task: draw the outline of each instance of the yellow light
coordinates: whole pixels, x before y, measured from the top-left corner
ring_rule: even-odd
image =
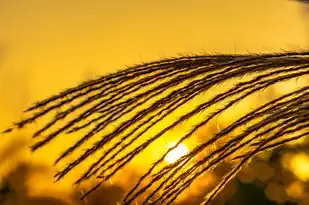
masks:
[[[309,157],[308,155],[304,153],[301,153],[294,156],[291,161],[291,170],[300,180],[305,181],[309,180]]]
[[[175,149],[169,152],[165,158],[165,161],[170,164],[175,162],[180,158],[188,153],[188,148],[183,144],[179,144]],[[176,145],[175,141],[174,143],[172,143],[167,147],[170,148]]]

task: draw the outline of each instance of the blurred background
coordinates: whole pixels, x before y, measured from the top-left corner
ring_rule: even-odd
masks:
[[[309,24],[308,9],[304,3],[288,0],[189,0],[151,1],[133,0],[129,1],[87,0],[55,0],[51,1],[31,0],[0,0],[0,128],[6,128],[11,122],[22,119],[22,111],[36,101],[73,86],[83,81],[133,65],[173,56],[191,54],[278,52],[284,50],[299,50],[309,48]],[[130,173],[103,186],[87,199],[82,201],[77,198],[84,192],[84,187],[74,187],[69,179],[53,184],[53,175],[58,167],[52,167],[52,163],[61,146],[55,146],[42,152],[29,153],[29,130],[24,130],[13,136],[1,136],[0,147],[0,205],[18,204],[29,205],[43,204],[48,205],[81,204],[115,204],[131,186],[130,179],[138,177],[138,171],[142,165],[137,163]],[[253,159],[225,189],[212,204],[243,205],[309,204],[309,151],[306,139],[264,154]],[[176,204],[200,204],[202,195],[211,189],[229,166],[223,164],[212,173],[208,173],[208,179],[199,181],[195,184],[177,200]]]

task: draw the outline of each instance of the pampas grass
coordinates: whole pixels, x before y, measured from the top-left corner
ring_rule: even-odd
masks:
[[[160,158],[156,160],[136,183],[123,199],[123,204],[128,205],[141,196],[147,194],[142,204],[170,204],[197,179],[205,172],[213,169],[225,160],[233,162],[233,169],[222,178],[220,183],[205,198],[203,204],[209,204],[221,189],[236,175],[243,165],[260,152],[271,149],[307,136],[309,131],[309,86],[303,86],[260,105],[256,108],[238,118],[217,133],[199,143],[187,154],[174,163],[167,165],[163,163],[166,156],[170,151],[189,138],[198,130],[220,115],[224,115],[228,109],[240,103],[253,94],[264,92],[265,89],[280,83],[309,75],[309,51],[303,52],[286,52],[271,54],[226,55],[195,55],[166,59],[135,66],[88,81],[77,86],[38,102],[25,111],[28,117],[16,123],[3,133],[8,133],[34,123],[50,113],[54,116],[46,124],[36,130],[32,137],[38,140],[31,147],[32,152],[40,149],[64,134],[73,135],[78,132],[84,132],[82,137],[73,145],[60,154],[55,163],[62,161],[90,140],[98,137],[97,141],[89,148],[81,152],[77,159],[73,160],[56,175],[56,180],[60,180],[84,161],[99,151],[104,149],[104,153],[76,180],[76,185],[94,176],[99,180],[98,184],[87,192],[84,197],[88,195],[121,170],[147,148],[166,133],[182,123],[205,111],[212,110],[204,119],[191,127],[190,131],[181,136],[176,144],[165,152]],[[182,106],[186,105],[198,95],[209,95],[210,97],[168,124],[157,133],[153,134],[149,131]],[[211,89],[232,79],[235,83],[226,90],[210,96]],[[102,132],[113,124],[113,130],[107,133]],[[214,144],[218,145],[210,151],[204,152]],[[231,134],[238,129],[243,129],[237,134]],[[142,138],[146,134],[151,137]]]

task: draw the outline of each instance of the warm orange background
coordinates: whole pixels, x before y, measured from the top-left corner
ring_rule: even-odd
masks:
[[[172,1],[161,0],[153,1],[131,0],[132,1],[82,0],[0,0],[0,115],[0,128],[4,128],[12,122],[20,119],[22,110],[34,102],[89,78],[123,68],[127,65],[131,65],[181,54],[221,53],[272,52],[274,51],[304,49],[308,43],[308,22],[303,15],[301,5],[291,0],[194,0],[186,1],[182,0]],[[13,139],[4,138],[1,148]]]
[[[306,32],[306,21],[303,17],[301,5],[291,0],[239,0],[231,1],[227,0],[157,1],[147,1],[135,0],[131,1],[61,0],[46,1],[36,0],[0,0],[0,46],[3,53],[0,70],[1,113],[8,115],[17,112],[15,117],[19,116],[19,111],[29,103],[46,96],[52,93],[73,85],[90,76],[102,74],[124,68],[124,66],[181,54],[209,52],[242,53],[247,52],[270,52],[282,49],[293,49],[304,48],[308,40],[308,32]]]

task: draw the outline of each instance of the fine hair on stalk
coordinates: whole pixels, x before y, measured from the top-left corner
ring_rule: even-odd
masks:
[[[79,184],[94,176],[98,180],[96,185],[83,195],[85,197],[90,194],[106,181],[110,179],[150,146],[174,128],[203,112],[207,112],[206,117],[191,127],[189,131],[180,136],[176,144],[168,149],[149,167],[123,199],[122,204],[127,205],[132,203],[136,199],[144,195],[142,204],[170,204],[196,180],[206,172],[212,170],[225,160],[230,161],[234,167],[222,178],[220,183],[205,197],[203,204],[209,204],[217,194],[238,172],[245,163],[249,162],[252,157],[263,151],[269,150],[309,135],[309,86],[303,85],[292,91],[279,95],[244,114],[218,132],[200,142],[186,154],[173,163],[165,165],[164,160],[170,151],[189,138],[202,127],[208,124],[220,115],[224,115],[227,110],[255,94],[264,92],[267,88],[286,81],[308,76],[309,72],[309,51],[293,52],[284,51],[280,53],[233,55],[194,55],[171,58],[130,67],[83,83],[75,87],[66,90],[36,103],[25,111],[28,116],[3,132],[8,133],[23,128],[27,125],[32,124],[48,115],[52,115],[48,122],[34,131],[32,137],[36,140],[31,147],[32,152],[40,149],[56,139],[66,134],[73,135],[82,131],[82,137],[75,140],[74,144],[62,152],[55,160],[56,164],[79,150],[80,154],[55,175],[56,180],[60,180],[90,157],[101,151],[100,155],[74,183]],[[194,107],[168,123],[156,133],[149,132],[153,127],[162,122],[169,116],[201,95],[208,96],[207,100],[198,103]],[[236,82],[227,89],[211,95],[211,89],[230,81]],[[85,150],[80,149],[95,137],[95,143]],[[208,148],[215,144],[221,144],[210,151]],[[243,130],[232,135],[239,129]],[[110,131],[110,124],[114,128]]]

